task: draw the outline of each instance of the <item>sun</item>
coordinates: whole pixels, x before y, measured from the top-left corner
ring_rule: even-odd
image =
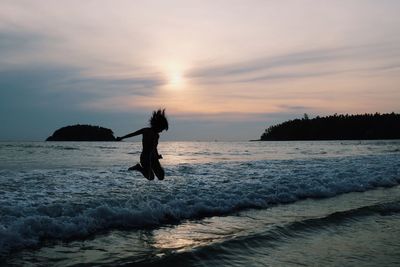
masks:
[[[169,84],[172,86],[176,87],[180,87],[183,83],[183,78],[182,73],[178,72],[173,72],[175,73],[171,73],[169,79]]]
[[[185,85],[185,81],[183,69],[181,66],[182,65],[174,64],[168,64],[170,65],[166,68],[167,86],[168,88],[173,89],[183,89],[184,85]]]

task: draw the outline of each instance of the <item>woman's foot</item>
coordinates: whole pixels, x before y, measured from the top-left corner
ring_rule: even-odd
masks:
[[[153,180],[154,178],[154,174],[151,170],[149,173],[146,173],[142,166],[139,163],[134,166],[131,167],[127,170],[132,171],[139,171],[145,178],[149,180]]]
[[[128,170],[131,171],[136,170],[137,171],[141,171],[142,168],[140,164],[138,162],[136,165],[129,168]]]

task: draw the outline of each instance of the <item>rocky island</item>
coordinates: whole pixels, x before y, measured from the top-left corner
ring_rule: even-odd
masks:
[[[260,141],[276,141],[299,140],[366,140],[389,139],[400,139],[400,114],[392,113],[388,114],[381,114],[377,113],[373,114],[353,115],[341,115],[335,114],[330,116],[322,117],[317,116],[316,118],[310,119],[306,113],[302,119],[290,120],[267,128],[261,136]]]
[[[55,131],[52,136],[48,137],[45,141],[116,141],[112,130],[103,127],[88,125],[82,125],[78,124],[76,125],[63,127]]]

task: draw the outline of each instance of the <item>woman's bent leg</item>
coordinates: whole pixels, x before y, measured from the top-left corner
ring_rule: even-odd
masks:
[[[165,177],[165,172],[160,163],[158,159],[153,159],[152,165],[151,166],[154,173],[157,177],[159,180],[163,180]]]
[[[141,155],[140,162],[141,160],[141,169],[140,171],[142,172],[143,176],[149,180],[153,180],[154,178],[154,172],[153,174],[150,158],[145,156]]]

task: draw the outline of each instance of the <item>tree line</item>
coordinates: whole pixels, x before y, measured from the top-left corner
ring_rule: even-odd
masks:
[[[383,114],[377,113],[373,114],[351,115],[341,115],[335,114],[330,116],[322,117],[317,116],[311,120],[306,113],[302,119],[296,119],[287,121],[267,128],[261,136],[260,140],[265,141],[302,140],[359,140],[382,139],[400,139],[400,114],[392,113],[388,114]]]

